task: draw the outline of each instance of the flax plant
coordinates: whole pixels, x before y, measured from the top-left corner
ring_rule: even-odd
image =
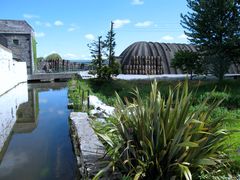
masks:
[[[99,178],[110,167],[114,170],[117,168],[126,176],[136,179],[185,179],[190,180],[198,176],[200,172],[209,170],[219,164],[224,164],[227,159],[223,152],[225,147],[223,143],[231,132],[222,128],[221,123],[224,118],[210,119],[211,112],[222,102],[213,102],[210,106],[207,97],[197,109],[191,111],[192,99],[192,93],[188,91],[188,84],[187,80],[184,84],[180,84],[174,89],[169,89],[168,97],[164,98],[161,93],[157,88],[156,80],[152,85],[152,89],[148,98],[143,100],[137,88],[133,93],[135,98],[130,100],[126,99],[124,101],[116,94],[117,98],[115,106],[116,111],[115,116],[100,128],[94,127],[97,133],[103,142],[107,145],[108,155],[111,159],[108,168],[101,171],[96,175],[95,179]],[[204,108],[208,104],[208,109]]]

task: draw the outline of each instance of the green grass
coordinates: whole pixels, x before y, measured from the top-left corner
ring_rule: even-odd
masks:
[[[213,100],[215,99],[220,100],[225,97],[225,99],[220,106],[213,112],[212,116],[217,117],[224,116],[225,120],[223,125],[226,129],[233,130],[240,130],[240,80],[226,80],[220,84],[216,81],[189,81],[189,90],[194,92],[193,100],[194,107],[192,108],[197,108],[198,105],[204,97],[208,97]],[[79,85],[84,89],[89,89],[91,94],[98,96],[102,101],[109,105],[113,106],[116,99],[115,93],[116,91],[123,100],[125,97],[130,98],[134,96],[130,93],[133,89],[138,88],[143,99],[150,94],[151,86],[151,82],[142,80],[127,81],[123,80],[100,81],[98,80],[93,79],[89,80],[80,80]],[[232,159],[236,164],[240,166],[240,133],[236,133],[229,138],[228,144],[231,145],[231,150],[229,153]],[[168,97],[168,93],[169,87],[174,88],[180,81],[160,81],[158,84],[158,88],[163,96]],[[215,93],[210,93],[214,90],[215,88]]]
[[[151,81],[143,80],[125,81],[127,80],[112,80],[108,81],[92,79],[90,80],[80,80],[80,84],[83,88],[90,89],[92,94],[96,95],[100,98],[106,103],[110,105],[113,105],[116,98],[115,93],[116,91],[122,98],[127,97],[132,97],[131,91],[136,88],[139,89],[142,96],[145,97],[149,94],[151,87]],[[212,95],[213,100],[215,98],[221,99],[222,98],[226,98],[222,104],[222,106],[231,109],[235,109],[240,108],[240,80],[228,80],[219,85],[218,82],[206,81],[189,81],[189,89],[195,92],[194,99],[196,104],[198,104],[201,97],[207,96],[215,89],[216,92]],[[158,83],[158,88],[163,95],[167,97],[169,87],[175,87],[180,81],[162,81]],[[227,99],[226,97],[227,94]]]

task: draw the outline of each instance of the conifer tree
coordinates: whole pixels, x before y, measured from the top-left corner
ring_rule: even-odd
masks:
[[[97,41],[93,41],[93,43],[89,44],[88,45],[88,46],[90,50],[91,55],[93,59],[92,60],[92,64],[94,68],[97,71],[92,73],[94,74],[97,74],[98,78],[102,78],[102,69],[104,61],[104,59],[102,57],[104,53],[103,49],[104,47],[104,42],[101,40],[102,36],[99,36]]]
[[[111,21],[111,26],[110,30],[107,34],[105,42],[106,50],[107,48],[108,53],[106,53],[106,55],[109,61],[109,67],[110,67],[114,64],[115,58],[115,50],[116,44],[115,37],[116,33],[114,32],[113,27],[114,23],[112,22]]]
[[[223,78],[225,73],[227,73],[232,62],[239,58],[239,53],[240,39],[240,0],[187,0],[188,7],[192,10],[185,15],[181,15],[182,19],[181,24],[185,29],[185,33],[189,38],[190,42],[196,45],[204,55],[206,58],[210,68],[209,71],[217,77],[221,81]]]

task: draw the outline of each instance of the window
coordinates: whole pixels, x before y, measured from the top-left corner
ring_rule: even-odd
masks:
[[[19,45],[19,40],[17,39],[13,39],[13,44],[15,45]]]

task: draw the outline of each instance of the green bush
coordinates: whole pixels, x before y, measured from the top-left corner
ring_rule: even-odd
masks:
[[[62,59],[60,55],[56,53],[53,53],[51,54],[46,57],[46,61],[61,61]]]
[[[184,87],[178,85],[174,91],[170,90],[166,100],[157,89],[157,82],[152,83],[152,90],[147,100],[143,100],[137,88],[133,93],[135,98],[131,102],[126,98],[124,102],[117,94],[116,109],[115,116],[107,121],[102,127],[94,126],[94,129],[107,147],[108,153],[111,159],[108,168],[112,167],[112,170],[118,169],[126,176],[132,177],[135,179],[192,179],[192,177],[199,177],[200,172],[215,168],[219,164],[223,164],[228,160],[223,152],[225,147],[224,142],[231,132],[221,128],[222,118],[210,119],[211,112],[221,103],[214,101],[206,110],[207,100],[204,100],[200,106],[196,110],[191,109],[192,101],[192,93],[188,93],[188,86],[186,81]],[[98,173],[95,178],[97,178],[108,169],[106,168]]]

